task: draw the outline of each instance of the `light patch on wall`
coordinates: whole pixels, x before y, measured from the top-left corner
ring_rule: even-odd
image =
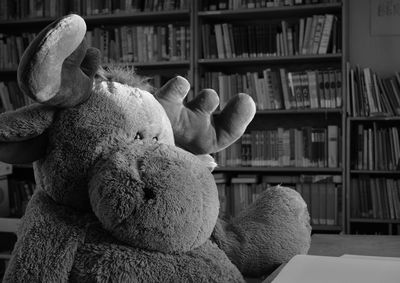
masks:
[[[400,35],[400,0],[370,0],[370,21],[371,35],[374,36],[396,35]]]

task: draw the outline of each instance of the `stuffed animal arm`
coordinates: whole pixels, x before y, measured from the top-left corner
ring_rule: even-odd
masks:
[[[204,154],[217,152],[225,148],[241,137],[248,125],[254,117],[256,109],[254,101],[247,95],[242,93],[237,95],[232,98],[219,115],[214,118],[212,114],[219,105],[219,99],[217,93],[211,89],[205,89],[201,91],[197,97],[185,105],[183,102],[186,95],[190,88],[189,83],[181,77],[176,77],[170,81],[160,89],[156,96],[166,111],[171,122],[174,132],[175,141],[178,146],[197,154]]]

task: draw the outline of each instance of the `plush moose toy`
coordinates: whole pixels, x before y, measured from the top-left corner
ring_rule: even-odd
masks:
[[[219,202],[217,189],[209,168],[214,166],[210,154],[226,148],[242,135],[255,113],[254,103],[248,95],[240,94],[232,98],[221,114],[215,117],[211,115],[218,105],[218,95],[211,89],[204,90],[192,101],[185,104],[184,99],[190,87],[188,82],[182,77],[173,78],[153,95],[147,91],[149,86],[137,75],[119,70],[100,71],[99,51],[86,45],[84,38],[86,31],[85,21],[77,15],[68,15],[49,25],[38,35],[25,52],[18,69],[18,80],[21,90],[38,103],[0,115],[0,160],[10,163],[34,162],[34,170],[37,189],[29,203],[19,229],[17,241],[4,278],[6,282],[244,282],[243,275],[256,276],[270,272],[272,268],[298,254],[307,252],[310,242],[309,218],[306,206],[298,193],[288,188],[277,187],[266,190],[254,204],[228,223],[218,219]]]

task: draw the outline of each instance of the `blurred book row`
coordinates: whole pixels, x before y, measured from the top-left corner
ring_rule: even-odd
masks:
[[[349,97],[348,112],[355,117],[366,117],[371,116],[375,117],[382,116],[400,116],[400,72],[396,72],[391,76],[384,78],[380,76],[370,68],[362,68],[359,66],[352,67],[348,62],[346,70],[348,79]]]
[[[34,101],[32,99],[25,95],[23,95],[16,81],[12,81],[2,82],[0,80],[0,113],[6,111],[14,110],[23,106],[25,106],[33,103]]]
[[[165,61],[188,60],[190,57],[190,43],[191,39],[190,28],[188,25],[178,24],[166,24],[164,25],[145,25],[110,27],[95,28],[87,32],[86,37],[87,41],[90,46],[98,48],[103,56],[102,63],[144,62],[160,62]],[[17,68],[18,64],[22,58],[22,54],[34,37],[36,33],[7,34],[0,32],[0,69],[10,69]]]
[[[341,28],[336,16],[328,14],[326,15],[316,15],[290,22],[283,20],[279,23],[257,24],[242,24],[220,23],[211,25],[207,24],[201,26],[202,40],[202,53],[204,59],[252,58],[267,56],[321,55],[330,54],[335,54],[341,52],[340,32]]]
[[[375,122],[373,122],[369,125],[359,124],[355,128],[353,148],[351,165],[353,169],[362,170],[399,170],[400,166],[400,144],[399,127],[395,126],[392,127],[388,126],[383,127]]]
[[[340,3],[340,0],[206,0],[201,2],[201,9],[205,11],[225,10],[234,9],[243,9],[266,8],[281,7],[285,6],[306,5],[314,4],[333,3]]]
[[[252,72],[229,74],[225,74],[221,72],[206,72],[201,79],[201,84],[202,88],[210,87],[216,90],[220,97],[220,107],[222,109],[233,95],[241,92],[250,94],[255,101],[258,110],[300,109],[340,108],[342,105],[342,72],[337,69],[309,70],[298,72],[289,72],[285,68],[275,69],[268,68],[260,72]]]
[[[22,180],[8,179],[4,177],[0,177],[0,217],[13,217],[18,218],[23,216],[28,202],[31,198],[34,192],[35,188],[35,184],[31,181],[26,180]]]
[[[249,174],[241,174],[231,177],[223,173],[214,173],[214,177],[216,181],[217,185],[220,203],[220,217],[228,219],[239,215],[241,211],[255,202],[262,192],[273,186],[279,185],[290,187],[300,193],[307,205],[310,215],[312,225],[340,225],[341,221],[340,208],[342,200],[341,194],[342,192],[342,178],[338,175],[321,175],[277,176],[272,175],[266,176],[261,176]]]
[[[351,217],[356,218],[390,219],[396,219],[400,220],[400,180],[392,178],[374,178],[366,175],[351,179],[351,186],[350,190],[351,200]]]
[[[99,49],[103,57],[103,63],[142,62],[156,62],[165,61],[188,60],[190,57],[190,43],[191,39],[190,28],[188,25],[176,24],[167,24],[163,25],[144,25],[111,27],[97,28],[87,32],[86,37],[89,45]]]
[[[336,168],[341,165],[340,147],[341,143],[341,137],[338,125],[329,125],[325,128],[306,127],[298,128],[280,128],[268,130],[263,130],[247,132],[236,142],[226,149],[215,154],[215,159],[219,167],[244,166],[266,166],[277,167],[282,166],[305,167]]]

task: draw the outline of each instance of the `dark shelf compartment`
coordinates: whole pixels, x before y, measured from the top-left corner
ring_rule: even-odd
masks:
[[[115,65],[119,67],[125,67],[146,68],[169,68],[174,67],[189,68],[190,64],[189,60],[175,60],[173,61],[164,61],[144,62],[138,62],[126,63],[106,64],[104,65],[105,67]]]

